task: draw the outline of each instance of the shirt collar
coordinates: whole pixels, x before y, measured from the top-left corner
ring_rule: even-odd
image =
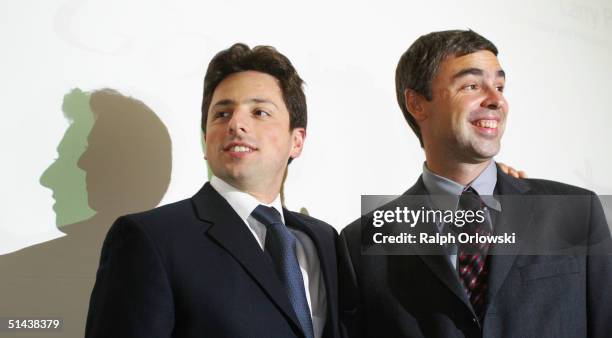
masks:
[[[425,162],[423,165],[423,172],[422,176],[423,182],[429,194],[433,196],[433,201],[437,207],[452,210],[457,208],[459,197],[467,187],[472,187],[478,194],[486,205],[494,210],[501,211],[501,204],[493,196],[493,194],[497,180],[497,171],[494,160],[491,160],[486,168],[480,174],[476,179],[466,186],[444,177],[438,175],[432,172],[427,167]]]
[[[280,195],[276,196],[272,203],[266,204],[261,202],[251,195],[240,190],[219,178],[213,175],[210,180],[210,183],[215,190],[226,200],[238,215],[248,224],[247,219],[256,207],[260,204],[275,208],[279,213],[283,222],[285,224],[282,206],[280,199]]]
[[[492,196],[496,185],[497,179],[497,171],[494,160],[490,160],[489,164],[481,174],[470,184],[467,186],[471,186],[480,196]]]

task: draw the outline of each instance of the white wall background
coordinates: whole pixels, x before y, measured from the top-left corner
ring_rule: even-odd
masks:
[[[361,194],[400,194],[418,178],[424,156],[394,100],[394,70],[400,55],[418,36],[435,30],[471,28],[493,41],[500,50],[499,58],[507,74],[507,95],[511,108],[502,150],[497,159],[527,171],[533,177],[543,177],[589,188],[600,194],[612,194],[611,124],[609,84],[612,76],[612,2],[593,0],[501,1],[324,1],[217,1],[35,0],[4,1],[0,5],[0,142],[2,162],[0,172],[0,255],[62,235],[56,228],[51,191],[39,185],[39,178],[56,156],[56,147],[68,125],[61,112],[63,96],[76,86],[86,91],[109,87],[140,100],[156,112],[168,128],[173,142],[173,168],[171,185],[162,204],[192,196],[207,179],[199,132],[202,81],[208,62],[216,52],[236,42],[273,45],[290,58],[305,81],[309,108],[308,136],[304,155],[291,165],[286,190],[288,207],[295,209],[306,206],[311,213],[340,229],[359,215]]]

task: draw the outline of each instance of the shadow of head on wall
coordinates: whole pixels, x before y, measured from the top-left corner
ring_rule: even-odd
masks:
[[[166,127],[153,111],[142,102],[111,89],[105,89],[88,92],[75,89],[64,97],[63,112],[71,123],[57,148],[58,158],[43,174],[40,180],[42,185],[51,189],[55,200],[56,223],[59,227],[85,220],[95,214],[97,218],[110,219],[124,214],[153,208],[160,202],[169,185],[171,170],[171,141]]]
[[[40,183],[53,191],[56,225],[68,235],[0,256],[0,293],[3,297],[0,303],[0,317],[39,316],[61,316],[64,320],[62,336],[75,337],[83,335],[88,302],[99,260],[102,241],[114,219],[123,214],[154,208],[160,202],[169,185],[171,170],[171,141],[166,127],[153,111],[142,102],[110,89],[85,92],[75,88],[64,97],[62,109],[70,124],[58,146],[58,158],[42,175]],[[40,337],[40,332],[19,332],[25,337]]]
[[[89,104],[91,94],[76,88],[64,96],[62,107],[63,114],[69,122],[69,126],[66,131],[57,148],[58,158],[45,170],[40,179],[40,184],[52,190],[55,201],[53,206],[56,216],[56,225],[60,227],[90,218],[96,213],[90,208],[87,202],[87,192],[85,184],[85,173],[77,166],[77,162],[87,147],[87,138],[94,124],[94,117]]]

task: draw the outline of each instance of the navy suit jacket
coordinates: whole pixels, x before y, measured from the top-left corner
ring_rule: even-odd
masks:
[[[92,292],[87,322],[86,337],[138,338],[171,337],[242,337],[281,338],[304,337],[285,291],[273,268],[272,264],[242,220],[210,184],[206,183],[202,189],[192,198],[148,211],[119,218],[109,231],[103,246],[96,282]],[[327,294],[328,314],[323,337],[339,337],[337,312],[336,233],[332,227],[316,219],[283,209],[286,224],[309,235],[317,249]]]
[[[517,180],[499,171],[496,194],[518,196],[509,203],[502,203],[502,214],[496,221],[494,231],[499,232],[510,230],[529,234],[527,239],[542,239],[558,226],[567,225],[573,236],[586,244],[586,250],[591,250],[590,241],[596,240],[600,254],[550,255],[523,255],[518,246],[513,246],[503,255],[490,255],[489,260],[488,304],[484,318],[481,322],[474,312],[456,272],[442,248],[435,254],[419,245],[410,245],[411,255],[361,255],[362,231],[360,219],[351,224],[341,232],[339,243],[339,274],[340,304],[343,329],[349,337],[562,337],[612,337],[612,256],[600,253],[610,253],[610,235],[599,200],[592,192],[555,182],[540,180]],[[535,195],[581,195],[580,203],[563,203],[543,204],[532,202],[548,200],[527,198]],[[404,196],[428,194],[420,178],[415,185],[393,203],[403,205]]]

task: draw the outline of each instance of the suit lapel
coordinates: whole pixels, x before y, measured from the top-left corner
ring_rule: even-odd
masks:
[[[469,300],[456,272],[450,262],[447,254],[442,247],[443,246],[436,245],[438,253],[432,254],[431,244],[428,245],[427,249],[423,249],[423,245],[418,244],[414,247],[420,257],[434,274],[445,284],[447,288],[451,290],[467,307],[471,309],[471,306]],[[434,230],[429,233],[431,236],[437,232]]]
[[[233,256],[262,289],[264,292],[297,329],[297,331],[302,332],[301,327],[293,310],[283,286],[278,278],[265,254],[245,224],[223,197],[216,192],[208,182],[192,199],[198,216],[202,220],[211,224],[205,233]]]
[[[502,213],[498,216],[494,229],[496,235],[507,233],[516,232],[517,243],[504,246],[493,246],[491,253],[489,271],[489,288],[487,296],[489,302],[492,302],[506,278],[517,256],[518,251],[521,245],[520,240],[525,237],[525,230],[529,229],[533,219],[533,215],[532,211],[533,205],[521,196],[527,192],[529,188],[526,182],[512,178],[507,175],[502,173],[498,167],[497,188],[497,198],[501,199]]]
[[[517,232],[517,242],[526,229],[529,229],[533,219],[531,210],[533,206],[523,198],[517,197],[526,193],[530,189],[524,181],[514,179],[502,173],[498,168],[497,197],[501,199],[502,212],[496,221],[495,234],[502,234],[506,232]],[[447,253],[438,245],[439,252],[432,252],[432,247],[418,244],[412,247],[433,273],[472,311],[472,307],[459,278],[448,259]],[[489,302],[494,298],[507,276],[516,258],[521,243],[510,245],[502,248],[494,246],[491,253],[489,272],[489,289],[487,295]],[[416,184],[407,191],[403,196],[427,195],[421,176]],[[424,227],[419,231],[427,231],[429,235],[437,233],[433,225]]]
[[[335,246],[335,238],[324,232],[317,224],[313,224],[304,218],[299,218],[295,216],[283,207],[283,212],[286,224],[294,228],[307,234],[311,239],[316,247],[324,280],[327,297],[327,305],[328,318],[331,318],[331,323],[326,323],[326,327],[333,324],[332,328],[336,328],[337,318],[337,303],[333,300],[337,299],[337,268]]]
[[[471,306],[469,300],[455,270],[454,270],[447,253],[441,245],[422,244],[418,243],[411,246],[414,250],[433,273],[471,310]],[[415,199],[422,197],[415,207],[417,209],[424,205],[427,209],[432,207],[427,198],[428,193],[420,176],[418,182],[412,187],[401,197],[407,199],[403,205],[414,205]],[[435,224],[417,224],[415,228],[419,232],[426,232],[430,235],[435,235],[437,232]]]

